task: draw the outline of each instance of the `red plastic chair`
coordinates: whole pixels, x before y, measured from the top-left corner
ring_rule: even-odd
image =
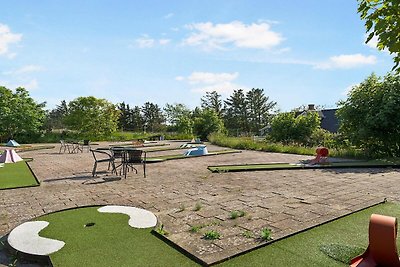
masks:
[[[397,250],[396,240],[397,238],[397,219],[393,217],[375,214],[372,214],[370,219],[369,228],[369,245],[366,251],[361,255],[351,260],[350,267],[371,267],[375,266],[396,267],[400,267],[400,262]]]

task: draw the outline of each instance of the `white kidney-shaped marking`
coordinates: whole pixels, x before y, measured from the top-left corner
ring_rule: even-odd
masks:
[[[37,234],[43,229],[45,228],[50,224],[46,221],[33,221],[24,223],[18,226],[11,231],[8,237],[8,242],[10,246],[17,250],[28,254],[37,255],[48,255],[57,251],[61,249],[65,244],[63,241],[41,237]]]
[[[107,205],[109,206],[105,206],[98,209],[99,212],[108,213],[121,213],[130,216],[129,222],[128,222],[131,227],[138,228],[147,228],[156,226],[157,222],[157,219],[155,215],[151,212],[140,208],[125,206]]]

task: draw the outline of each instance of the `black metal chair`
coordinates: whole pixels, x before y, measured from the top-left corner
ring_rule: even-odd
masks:
[[[146,158],[147,156],[145,151],[141,150],[135,150],[131,149],[133,150],[126,150],[124,156],[122,163],[123,168],[123,172],[125,179],[129,169],[135,170],[135,171],[137,175],[138,171],[134,166],[135,164],[139,165],[143,165],[144,179],[146,176]]]
[[[112,172],[116,171],[115,170],[115,166],[114,159],[112,155],[106,151],[100,150],[92,150],[91,148],[90,152],[91,150],[94,160],[95,160],[92,172],[92,176],[94,177],[95,176],[97,172],[96,173],[98,163],[108,162],[108,171],[112,166]]]
[[[124,147],[116,146],[114,146],[110,148],[112,155],[114,159],[115,168],[115,172],[117,173],[117,169],[120,167],[123,167],[123,160],[125,156],[125,152]],[[120,173],[121,175],[121,170]],[[124,168],[120,168],[122,169]]]

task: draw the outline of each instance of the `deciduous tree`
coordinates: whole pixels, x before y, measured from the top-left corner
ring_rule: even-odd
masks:
[[[358,0],[359,3],[358,10],[362,19],[365,20],[366,32],[369,34],[366,41],[368,43],[374,36],[378,39],[377,48],[381,50],[386,49],[393,55],[395,64],[393,68],[398,74],[400,70],[400,0]]]

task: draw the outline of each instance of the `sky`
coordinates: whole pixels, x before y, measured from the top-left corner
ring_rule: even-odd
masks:
[[[364,42],[366,37],[364,22],[358,17],[356,0],[282,0],[278,1],[264,0],[70,0],[59,1],[0,0],[0,85],[12,89],[22,85],[37,102],[47,102],[46,109],[52,109],[63,100],[70,101],[81,96],[93,96],[106,99],[115,104],[123,101],[131,106],[152,102],[164,107],[166,103],[185,103],[190,109],[200,105],[200,99],[208,91],[218,91],[224,100],[236,89],[262,88],[271,101],[276,101],[280,111],[288,111],[302,105],[313,104],[335,109],[337,101],[345,99],[348,91],[372,73],[383,76],[393,67],[392,58],[387,52],[377,50],[375,39],[366,46]]]

